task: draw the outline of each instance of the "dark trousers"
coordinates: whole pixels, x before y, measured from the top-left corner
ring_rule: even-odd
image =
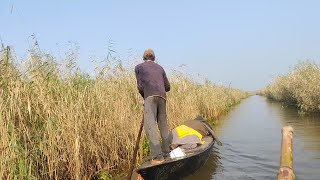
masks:
[[[166,101],[164,98],[157,96],[150,96],[145,99],[144,104],[144,128],[149,142],[151,153],[151,158],[155,158],[163,153],[168,153],[169,151],[169,145],[170,141],[169,138],[169,134],[167,122],[166,109]],[[160,141],[158,136],[158,132],[157,123],[159,128],[162,141],[162,145],[160,145]]]

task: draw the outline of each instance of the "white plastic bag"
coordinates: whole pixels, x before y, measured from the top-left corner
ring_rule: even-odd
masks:
[[[177,147],[177,148],[171,151],[170,153],[170,157],[171,159],[175,158],[184,157],[186,154],[182,151],[180,147]]]

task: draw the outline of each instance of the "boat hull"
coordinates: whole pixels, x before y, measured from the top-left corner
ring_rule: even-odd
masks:
[[[138,168],[137,173],[138,173],[146,180],[173,180],[181,179],[186,176],[190,175],[203,165],[209,157],[213,147],[214,141],[212,141],[205,149],[197,150],[199,151],[191,152],[187,157],[173,160],[157,165],[145,167],[142,167]]]

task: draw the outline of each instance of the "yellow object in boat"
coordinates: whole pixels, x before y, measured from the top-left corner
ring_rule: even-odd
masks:
[[[197,131],[192,128],[189,127],[185,125],[181,125],[175,128],[175,129],[177,132],[179,138],[181,138],[191,135],[196,135],[200,140],[202,145],[203,143],[204,145],[204,141],[202,141],[202,135]]]

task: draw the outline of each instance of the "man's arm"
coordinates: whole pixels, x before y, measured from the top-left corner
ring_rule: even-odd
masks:
[[[135,73],[137,81],[137,84],[138,90],[141,96],[144,98],[144,94],[143,89],[141,78],[139,74],[139,70],[137,65],[135,68]]]
[[[164,81],[165,91],[168,92],[170,91],[170,84],[166,75],[165,71],[163,69],[163,77]]]

